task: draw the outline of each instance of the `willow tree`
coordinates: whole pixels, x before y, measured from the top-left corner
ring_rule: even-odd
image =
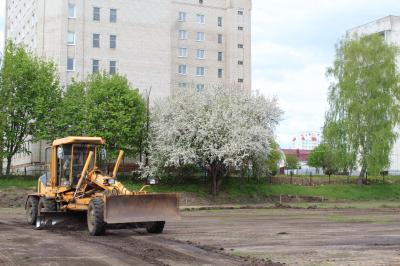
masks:
[[[342,159],[341,165],[350,168],[358,166],[360,170],[359,183],[361,183],[367,170],[371,174],[377,174],[390,165],[390,153],[397,136],[395,129],[399,122],[400,106],[400,99],[399,76],[395,60],[399,50],[394,45],[387,43],[379,34],[359,37],[355,36],[342,40],[336,48],[336,58],[332,67],[328,68],[327,74],[331,79],[328,97],[330,108],[326,115],[326,120],[324,130],[324,138],[327,144],[336,151],[336,158]]]

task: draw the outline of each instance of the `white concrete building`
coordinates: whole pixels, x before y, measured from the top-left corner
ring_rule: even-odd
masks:
[[[347,31],[347,35],[351,37],[351,36],[356,34],[358,36],[373,34],[379,33],[388,42],[400,46],[400,16],[393,16],[391,15],[360,26],[351,29]],[[393,149],[391,153],[391,165],[389,169],[388,169],[390,174],[400,174],[400,139],[398,139],[394,145]],[[400,55],[397,60],[399,66],[400,60]]]
[[[251,0],[94,0],[6,0],[6,39],[25,44],[36,54],[55,61],[59,68],[61,84],[68,86],[72,79],[83,80],[92,72],[104,71],[123,74],[128,78],[132,86],[144,91],[152,87],[151,98],[163,97],[169,95],[173,89],[179,86],[201,90],[204,86],[227,85],[241,86],[244,90],[251,91]],[[41,162],[33,162],[33,156],[17,155],[18,159],[14,160],[14,167],[29,166]],[[39,145],[31,145],[33,153],[38,153]]]

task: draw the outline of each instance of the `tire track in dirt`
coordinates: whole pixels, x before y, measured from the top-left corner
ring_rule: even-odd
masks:
[[[75,265],[114,265],[208,265],[250,265],[265,266],[276,265],[268,262],[254,259],[242,258],[226,254],[217,248],[207,246],[207,248],[179,240],[168,238],[168,229],[165,235],[149,235],[143,232],[129,229],[115,230],[108,230],[105,236],[93,237],[86,232],[85,224],[64,228],[54,228],[38,231],[26,224],[22,220],[11,216],[6,219],[0,219],[0,231],[7,232],[5,240],[0,235],[0,251],[8,249],[22,249],[22,252],[11,251],[5,256],[0,257],[0,265],[11,265],[13,259],[16,265],[38,265],[44,262],[59,265],[67,265],[71,262]],[[1,244],[4,241],[8,241],[7,245]],[[51,253],[47,251],[50,247]]]

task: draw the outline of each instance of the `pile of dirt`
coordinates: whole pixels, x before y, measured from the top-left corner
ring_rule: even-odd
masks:
[[[21,188],[8,188],[6,189],[0,190],[0,208],[16,208],[23,207],[25,206],[26,196],[31,193],[35,193],[33,189]]]

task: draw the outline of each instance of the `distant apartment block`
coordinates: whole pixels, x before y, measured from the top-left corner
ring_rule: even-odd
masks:
[[[246,91],[251,91],[251,0],[90,0],[6,0],[6,38],[18,43],[23,43],[38,55],[54,60],[58,66],[61,83],[65,88],[73,79],[82,80],[92,73],[103,71],[125,75],[133,86],[143,91],[152,88],[151,99],[168,96],[174,88],[182,87],[193,88],[200,91],[206,86],[240,86]],[[33,162],[33,156],[19,154],[13,162],[14,168],[21,166],[27,167],[40,162]],[[32,153],[44,148],[35,147],[39,144],[31,144]]]
[[[351,37],[351,36],[355,35],[360,36],[374,34],[379,34],[388,42],[400,46],[400,16],[388,16],[374,21],[351,29],[347,31],[347,35]],[[392,174],[400,174],[400,138],[395,143],[391,153],[391,164],[388,170]],[[400,62],[400,56],[397,59],[398,66]]]

